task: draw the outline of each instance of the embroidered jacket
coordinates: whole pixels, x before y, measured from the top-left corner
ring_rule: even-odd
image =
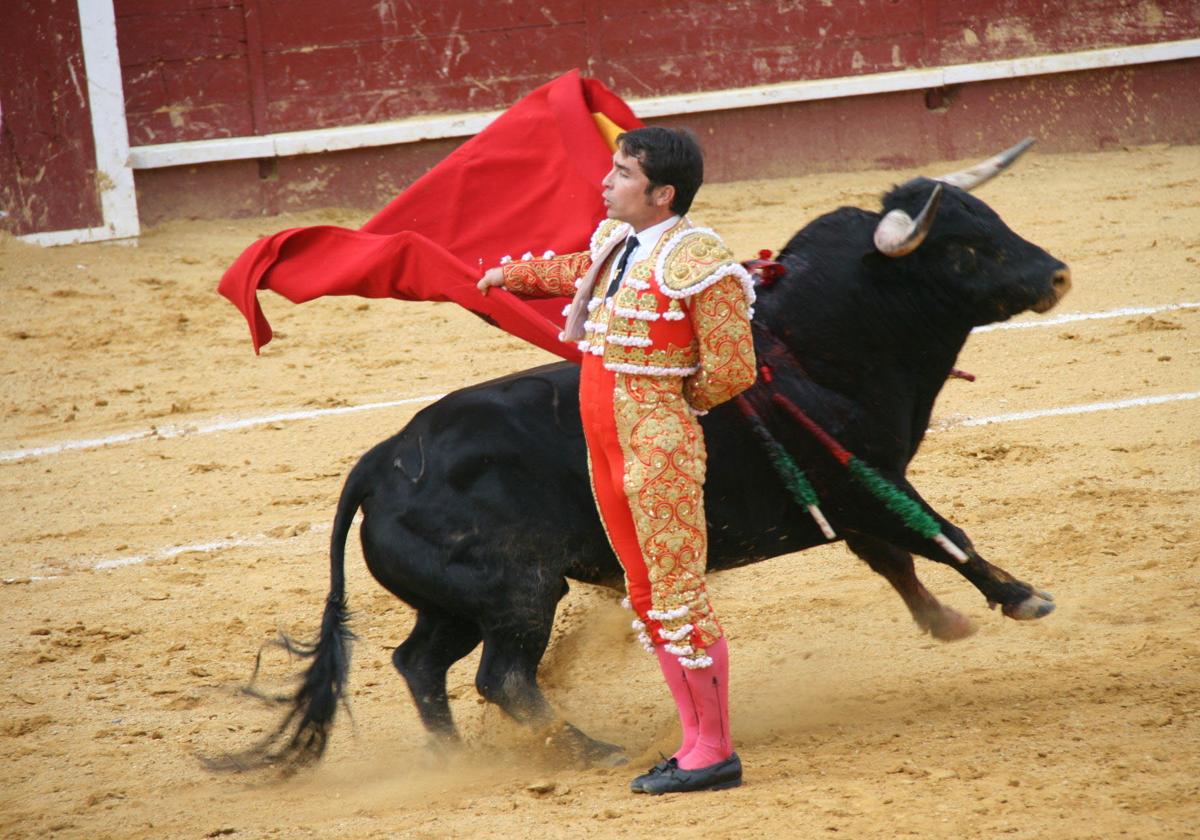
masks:
[[[756,369],[750,325],[755,297],[752,280],[713,230],[695,227],[685,218],[663,235],[648,259],[630,265],[618,293],[605,302],[608,269],[631,229],[627,223],[605,219],[593,234],[589,252],[509,262],[502,267],[507,290],[531,296],[577,296],[576,306],[586,305],[587,316],[578,345],[583,352],[601,356],[605,367],[618,373],[684,377],[684,396],[692,407],[702,412],[735,396],[755,382]],[[586,277],[593,289],[578,290]]]

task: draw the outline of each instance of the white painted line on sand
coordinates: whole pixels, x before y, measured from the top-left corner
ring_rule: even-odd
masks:
[[[290,542],[300,536],[330,531],[332,526],[327,524],[310,527],[301,533],[282,537],[274,537],[266,533],[247,537],[230,537],[198,543],[165,547],[148,553],[124,555],[119,555],[98,560],[85,567],[77,568],[63,574],[42,576],[32,575],[25,578],[4,578],[3,583],[10,584],[27,580],[32,582],[59,579],[75,571],[100,571],[168,559],[187,553],[214,553],[231,548],[247,546],[258,547]],[[356,521],[361,521],[361,515],[356,515]]]
[[[1173,402],[1200,399],[1200,391],[1173,394],[1139,397],[1120,400],[1034,410],[981,417],[957,418],[937,423],[928,430],[932,432],[940,432],[960,427],[972,427],[1029,420],[1055,416],[1065,416],[1158,405]],[[232,537],[181,546],[172,546],[145,554],[125,555],[102,559],[93,563],[88,569],[94,571],[111,569],[165,559],[186,553],[210,553],[241,546],[257,546],[290,541],[300,535],[285,537],[272,537],[266,533],[249,537]],[[5,578],[2,582],[9,584],[21,581],[39,581],[59,578],[63,575],[48,576],[30,576],[22,578]],[[310,527],[304,534],[330,531],[331,524]],[[355,522],[361,521],[361,513],[357,513]]]
[[[435,401],[446,394],[435,394],[398,400],[324,409],[289,411],[230,420],[222,420],[196,425],[166,425],[98,438],[67,441],[34,448],[0,451],[0,462],[58,454],[67,451],[89,449],[137,440],[164,439],[231,431],[278,422],[311,419],[391,408],[412,404]]]
[[[1071,313],[1035,320],[996,323],[975,328],[972,333],[980,333],[1002,330],[1041,328],[1077,322],[1143,315],[1151,315],[1166,312],[1200,308],[1200,302],[1183,302],[1183,303],[1138,307],[1129,307],[1091,313]]]
[[[435,394],[396,400],[333,408],[302,411],[290,411],[194,425],[164,425],[97,438],[65,441],[38,447],[0,451],[0,463],[60,454],[69,451],[84,450],[141,440],[166,439],[231,431],[278,422],[313,419],[359,412],[386,409],[411,404],[436,401],[446,394]],[[1143,315],[1200,308],[1200,301],[1152,306],[1130,307],[1090,313],[1074,313],[1036,320],[996,324],[975,328],[976,333],[1000,330],[1051,327],[1067,323]]]
[[[1200,398],[1200,392],[1186,392],[1174,394],[1133,398],[1129,399],[1010,413],[983,417],[956,420],[942,428],[967,427],[974,427],[1000,423],[1013,422],[1049,417],[1075,415],[1130,408],[1151,406],[1178,401],[1192,400]]]

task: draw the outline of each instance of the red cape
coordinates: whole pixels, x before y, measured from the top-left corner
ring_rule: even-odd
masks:
[[[484,268],[494,266],[506,255],[577,252],[586,249],[592,232],[604,214],[600,182],[611,166],[611,150],[591,114],[600,113],[624,130],[642,126],[625,103],[598,81],[581,78],[577,69],[535,90],[414,183],[359,230],[327,226],[288,229],[259,240],[245,250],[220,280],[219,291],[239,308],[248,321],[256,353],[273,335],[256,296],[258,288],[268,288],[298,304],[327,294],[455,302],[513,334],[565,358],[578,361],[578,350],[558,340],[565,298],[527,300],[497,288],[483,297],[474,286]]]

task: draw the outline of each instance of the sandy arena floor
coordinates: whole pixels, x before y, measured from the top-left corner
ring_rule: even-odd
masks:
[[[475,654],[451,671],[452,706],[470,746],[449,764],[432,761],[407,690],[390,665],[390,649],[407,635],[413,613],[369,579],[352,538],[347,569],[357,642],[350,685],[354,723],[343,717],[322,766],[287,782],[210,775],[195,755],[244,746],[271,727],[277,713],[238,693],[261,644],[283,628],[306,638],[314,631],[327,587],[327,533],[344,474],[366,448],[400,428],[425,403],[212,430],[217,421],[424,397],[551,359],[452,306],[331,298],[296,307],[273,295],[262,296],[278,338],[256,359],[241,315],[213,290],[222,271],[255,236],[298,224],[361,224],[360,211],[326,211],[285,218],[174,223],[146,231],[137,247],[83,246],[44,250],[0,239],[0,521],[7,536],[0,591],[0,837],[527,837],[738,837],[1170,838],[1200,834],[1200,442],[1200,402],[1190,399],[969,427],[950,421],[1200,391],[1200,147],[1155,147],[1029,159],[980,193],[1014,229],[1071,264],[1076,288],[1044,321],[1066,313],[1109,313],[1109,317],[973,335],[959,362],[979,380],[948,382],[912,474],[927,499],[969,531],[985,557],[1057,595],[1057,613],[1023,625],[988,611],[981,596],[954,572],[924,561],[918,569],[935,592],[980,622],[974,638],[946,646],[921,635],[889,586],[838,545],[714,576],[710,585],[732,641],[734,735],[747,768],[747,784],[731,792],[652,799],[629,795],[628,778],[674,745],[676,722],[656,669],[630,638],[612,594],[577,584],[565,601],[541,677],[553,704],[592,734],[627,746],[636,763],[616,771],[566,767],[474,693]],[[876,208],[878,193],[914,172],[867,172],[707,186],[692,216],[724,232],[740,257],[781,244],[808,219],[844,203]],[[266,680],[285,686],[293,668],[277,653],[266,659]],[[140,438],[62,449],[60,445],[130,433]],[[1110,314],[1126,307],[1164,307],[1151,312]]]

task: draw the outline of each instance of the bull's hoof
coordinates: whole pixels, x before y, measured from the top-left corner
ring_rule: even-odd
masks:
[[[1042,618],[1052,612],[1055,608],[1053,596],[1043,591],[1034,591],[1036,592],[1020,602],[1003,606],[1003,615],[1018,620],[1033,620]]]
[[[927,628],[928,632],[936,639],[947,642],[961,640],[969,637],[977,631],[978,627],[974,621],[956,610],[943,606],[930,621]]]
[[[613,768],[623,766],[629,762],[629,758],[621,747],[609,743],[592,740],[582,757],[589,767],[604,767]]]
[[[449,769],[452,765],[464,752],[464,744],[454,730],[444,732],[437,732],[429,733],[426,739],[425,748],[420,754],[417,760],[422,768],[429,771],[440,771]]]
[[[546,746],[564,752],[585,767],[617,767],[625,764],[629,761],[628,757],[620,746],[594,739],[588,736],[572,724],[563,721],[553,732],[547,735],[545,742]]]

